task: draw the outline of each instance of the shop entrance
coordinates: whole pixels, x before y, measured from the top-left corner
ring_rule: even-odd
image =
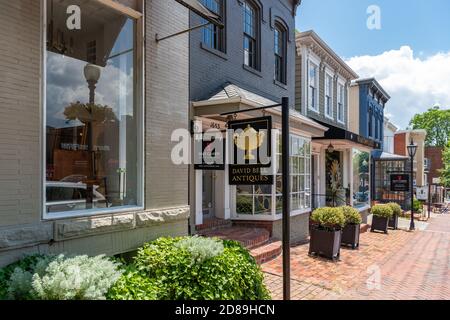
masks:
[[[203,184],[202,197],[202,205],[203,217],[204,219],[213,218],[215,215],[215,188],[216,172],[208,170],[203,170],[203,178],[202,176],[203,181],[202,186]]]

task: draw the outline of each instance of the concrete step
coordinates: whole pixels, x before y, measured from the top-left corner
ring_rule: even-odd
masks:
[[[250,253],[255,259],[258,264],[260,265],[264,263],[268,262],[276,258],[282,254],[282,242],[280,241],[273,241],[266,244],[258,247],[251,250]]]

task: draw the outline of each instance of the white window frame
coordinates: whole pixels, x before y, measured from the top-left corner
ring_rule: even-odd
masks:
[[[345,118],[346,110],[348,105],[345,98],[346,96],[346,85],[344,80],[340,78],[338,78],[337,85],[337,109],[336,111],[337,115],[336,117],[338,122],[342,124],[345,124],[346,119]],[[341,100],[342,102],[342,117],[340,120],[339,115],[339,107]],[[341,85],[343,89],[342,95],[343,95],[341,98],[340,87]]]
[[[335,77],[333,76],[332,72],[327,69],[329,68],[325,68],[325,75],[324,102],[324,112],[326,117],[330,119],[334,119],[334,92],[334,82]],[[332,78],[331,79],[331,84],[330,91],[331,89],[330,98],[330,109],[331,113],[328,113],[327,106],[327,96],[328,98],[327,91],[327,87],[328,77]]]
[[[308,59],[308,68],[306,77],[307,79],[306,83],[307,87],[307,99],[308,109],[313,111],[317,113],[319,113],[319,95],[320,87],[319,89],[320,75],[320,61],[311,56]],[[315,104],[315,109],[310,103],[310,71],[312,65],[316,66],[316,71],[315,92],[315,98],[314,96]]]
[[[145,123],[145,47],[142,41],[138,41],[138,39],[145,39],[145,8],[141,14],[133,16],[128,12],[122,12],[123,15],[135,20],[136,24],[135,34],[136,62],[136,66],[137,72],[135,88],[136,93],[137,115],[138,119],[137,124],[137,142],[138,146],[137,155],[138,163],[137,182],[137,186],[139,190],[137,194],[137,205],[127,206],[123,206],[115,208],[95,209],[50,213],[47,212],[46,191],[46,118],[47,96],[46,94],[47,84],[47,0],[40,0],[41,14],[40,12],[41,26],[41,83],[40,82],[41,90],[41,142],[40,146],[41,172],[41,216],[43,220],[54,220],[102,215],[138,211],[145,209],[144,187],[145,157],[145,141],[144,137]],[[119,6],[111,5],[110,10],[120,10]],[[146,7],[143,1],[142,8]]]

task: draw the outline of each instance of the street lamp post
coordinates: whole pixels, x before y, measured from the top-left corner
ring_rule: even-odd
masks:
[[[95,154],[93,148],[93,131],[92,133],[93,125],[92,126],[93,118],[93,114],[92,113],[95,102],[95,94],[96,86],[100,78],[101,74],[101,68],[93,64],[87,64],[84,69],[84,75],[86,80],[88,84],[89,92],[89,108],[90,118],[87,123],[88,139],[88,151],[91,159],[90,163],[90,175],[86,184],[86,209],[93,209],[94,187],[94,181],[96,177],[95,158]]]
[[[410,171],[411,173],[411,179],[410,183],[411,193],[411,214],[410,231],[411,231],[415,230],[414,215],[414,186],[413,182],[414,170],[414,158],[416,154],[418,146],[415,144],[413,140],[411,140],[410,145],[407,146],[408,153],[410,157],[411,165]]]

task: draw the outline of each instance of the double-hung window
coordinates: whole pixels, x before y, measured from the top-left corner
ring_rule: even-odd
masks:
[[[310,61],[309,60],[308,69],[308,104],[309,108],[313,110],[318,111],[318,97],[317,93],[318,83],[318,67],[314,62]]]
[[[345,119],[345,87],[342,83],[338,83],[338,87],[337,108],[337,118],[339,122],[344,123]]]
[[[249,67],[254,69],[258,69],[258,32],[259,32],[257,23],[258,19],[258,10],[254,4],[245,1],[243,6],[244,24],[244,41],[243,45],[244,49],[244,64]]]
[[[274,42],[275,64],[275,80],[281,83],[286,84],[286,33],[285,29],[281,27],[278,23],[275,27],[274,36]]]
[[[212,49],[224,52],[225,50],[225,29],[222,29],[215,25],[211,24],[205,26],[203,30],[203,44]],[[223,0],[202,0],[203,5],[216,14],[221,17],[223,22],[224,11]],[[206,20],[203,21],[206,23]]]
[[[44,218],[53,218],[84,215],[113,210],[131,210],[143,207],[142,152],[142,124],[141,73],[142,67],[138,64],[142,59],[141,51],[142,45],[137,42],[143,23],[95,1],[83,2],[79,4],[83,15],[81,30],[70,30],[66,25],[68,0],[54,1],[47,0],[47,12],[45,100],[45,209]]]
[[[333,78],[330,74],[326,73],[325,86],[325,112],[327,117],[332,118],[333,118],[333,89],[334,91],[333,84]]]

